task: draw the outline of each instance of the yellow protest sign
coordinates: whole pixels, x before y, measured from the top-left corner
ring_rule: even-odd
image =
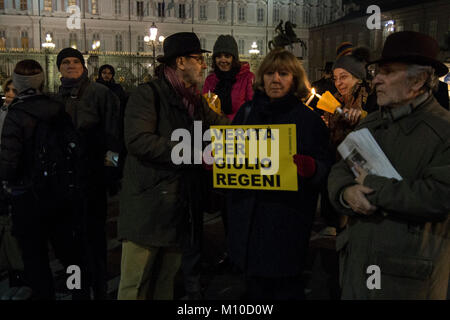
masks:
[[[298,191],[296,166],[293,162],[293,156],[297,151],[296,130],[296,124],[272,125],[227,126],[211,126],[211,145],[214,158],[213,175],[213,184],[215,188],[248,189],[271,190],[283,190]]]

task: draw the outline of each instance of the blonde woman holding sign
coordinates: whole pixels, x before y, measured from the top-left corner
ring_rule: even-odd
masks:
[[[247,299],[303,299],[304,295],[301,275],[304,267],[310,233],[320,186],[325,182],[331,163],[331,157],[328,148],[328,130],[319,116],[304,105],[302,101],[309,95],[309,83],[300,61],[287,50],[277,49],[269,53],[261,64],[256,76],[255,93],[252,101],[246,103],[239,111],[233,121],[233,125],[296,124],[297,153],[292,161],[297,165],[298,179],[298,191],[233,190],[228,195],[228,247],[231,261],[244,272],[247,282]]]

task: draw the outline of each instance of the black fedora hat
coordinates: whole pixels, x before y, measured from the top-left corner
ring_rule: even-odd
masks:
[[[421,33],[410,31],[403,31],[394,33],[388,36],[385,42],[382,53],[381,58],[375,61],[369,63],[369,64],[391,62],[399,62],[431,66],[435,69],[438,76],[442,76],[448,73],[448,68],[441,62],[436,59],[439,52],[439,46],[436,40],[429,36]]]
[[[201,45],[199,40],[196,34],[191,32],[179,32],[171,35],[164,40],[163,46],[164,56],[158,57],[157,61],[164,63],[168,62],[170,59],[194,53],[199,53],[212,52],[202,49],[201,50]]]

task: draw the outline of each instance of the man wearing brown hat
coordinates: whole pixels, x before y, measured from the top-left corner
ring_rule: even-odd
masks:
[[[181,263],[181,248],[193,244],[202,236],[198,229],[202,226],[201,180],[199,178],[202,169],[202,165],[188,164],[176,165],[172,160],[172,150],[179,142],[170,140],[175,129],[187,129],[193,138],[194,121],[202,121],[202,126],[205,131],[211,124],[229,124],[229,119],[218,115],[209,108],[207,102],[199,93],[197,88],[203,80],[203,71],[206,67],[204,58],[199,39],[194,33],[184,32],[171,35],[163,42],[164,55],[157,60],[162,63],[158,78],[137,88],[130,98],[125,112],[124,133],[128,156],[125,163],[123,185],[120,201],[120,213],[118,223],[118,236],[122,241],[122,253],[121,276],[118,295],[118,299],[173,299],[174,280]]]
[[[438,77],[448,72],[447,67],[436,59],[439,48],[435,40],[423,34],[406,31],[392,34],[386,39],[381,58],[373,63],[376,76],[373,81],[377,94],[377,100],[380,110],[368,115],[355,130],[367,127],[393,166],[401,176],[401,180],[374,175],[358,168],[359,174],[356,180],[346,163],[342,161],[334,166],[329,177],[329,196],[334,206],[343,214],[348,216],[348,226],[337,238],[337,249],[340,253],[340,277],[343,299],[446,299],[450,266],[450,239],[449,235],[450,217],[450,113],[441,107],[433,97],[432,90],[437,83]]]

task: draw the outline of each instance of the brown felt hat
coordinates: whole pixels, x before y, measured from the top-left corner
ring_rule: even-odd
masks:
[[[383,49],[382,54],[380,59],[369,63],[370,64],[390,62],[401,62],[411,64],[426,65],[431,66],[436,70],[436,74],[440,77],[448,73],[448,67],[436,59],[439,52],[439,46],[436,40],[429,36],[421,33],[410,31],[403,31],[394,33],[387,37]]]

